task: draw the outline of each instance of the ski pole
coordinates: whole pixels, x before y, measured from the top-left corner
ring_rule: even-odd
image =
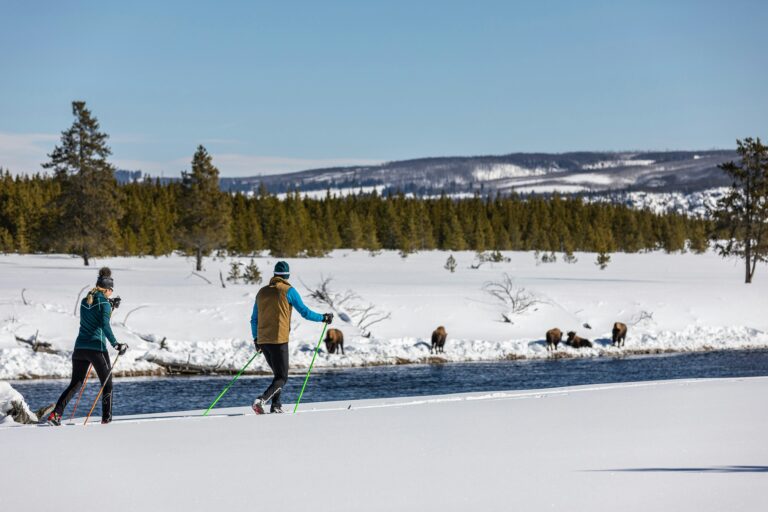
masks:
[[[85,388],[92,368],[92,364],[89,364],[89,367],[87,372],[76,402],[70,419],[71,423],[73,419],[77,409],[79,402],[82,396],[83,392]]]
[[[225,388],[218,396],[208,408],[202,416],[207,416],[209,412],[223,396],[229,389],[239,377],[251,363],[260,352],[256,352],[248,361],[245,365],[230,382]]]
[[[104,388],[106,384],[109,380],[115,366],[119,359],[120,355],[119,352],[113,364],[104,381],[89,412],[84,421],[83,426],[86,425],[98,401],[102,394]]]
[[[315,348],[312,360],[304,381],[300,394],[295,406],[293,413],[296,413],[300,402],[302,397],[310,375],[316,356],[319,350],[320,345],[324,338],[326,328],[328,324],[324,322],[324,326],[319,340]]]

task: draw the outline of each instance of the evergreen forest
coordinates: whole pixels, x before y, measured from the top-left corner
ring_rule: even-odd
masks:
[[[265,250],[278,257],[321,256],[336,248],[364,249],[373,252],[383,249],[399,250],[403,255],[424,250],[528,250],[569,254],[578,251],[602,253],[647,251],[661,249],[669,252],[706,250],[710,227],[707,221],[673,213],[658,214],[610,203],[588,203],[577,197],[510,197],[455,199],[447,197],[420,199],[397,194],[384,197],[376,194],[307,198],[296,192],[278,198],[263,189],[254,195],[228,194],[211,185],[206,194],[219,196],[207,203],[190,196],[183,181],[166,184],[147,180],[118,186],[103,198],[96,195],[96,202],[106,202],[107,212],[98,211],[99,239],[87,249],[90,255],[162,256],[179,250],[186,253],[224,251],[234,255],[251,255]],[[72,237],[60,227],[77,220],[66,217],[72,214],[59,208],[63,185],[58,178],[41,175],[13,177],[7,171],[0,174],[0,251],[24,253],[67,252],[80,255],[80,248],[68,246],[61,237]],[[187,243],[187,234],[205,218],[220,218],[198,236],[214,240],[200,249]],[[93,213],[85,203],[81,214]]]

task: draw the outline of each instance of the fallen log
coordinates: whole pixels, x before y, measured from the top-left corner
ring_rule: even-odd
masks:
[[[54,348],[51,343],[47,342],[40,341],[38,338],[38,334],[37,331],[35,335],[27,339],[21,337],[15,334],[16,341],[30,346],[34,352],[40,352],[54,354],[59,354],[64,353]]]

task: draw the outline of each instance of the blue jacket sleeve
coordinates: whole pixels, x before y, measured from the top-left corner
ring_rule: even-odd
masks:
[[[287,294],[288,301],[301,315],[305,319],[316,322],[322,322],[323,318],[321,314],[312,311],[304,304],[299,294],[295,288],[290,288]]]
[[[111,307],[110,303],[105,301],[105,302],[100,303],[102,314],[102,330],[105,335],[113,347],[117,344],[117,342],[110,325],[111,311]]]
[[[255,300],[254,304],[250,322],[253,340],[257,339],[258,315],[258,305]]]

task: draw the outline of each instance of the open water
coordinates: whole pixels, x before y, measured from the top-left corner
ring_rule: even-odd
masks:
[[[504,361],[494,362],[388,366],[346,369],[314,370],[302,399],[302,403],[472,392],[534,389],[603,383],[699,378],[768,376],[768,350],[734,350],[730,351],[686,353],[674,355]],[[207,408],[233,376],[167,377],[119,378],[114,381],[113,415],[167,412]],[[68,382],[63,380],[15,381],[12,385],[22,394],[33,409],[56,401]],[[272,377],[244,376],[239,379],[219,402],[216,407],[248,406],[268,385]],[[293,403],[298,396],[304,378],[302,374],[291,374],[283,394],[283,404]],[[78,410],[78,416],[85,414],[92,404],[99,387],[97,378],[91,377]],[[75,396],[64,414],[68,418],[74,404]],[[101,414],[99,404],[93,414]]]

